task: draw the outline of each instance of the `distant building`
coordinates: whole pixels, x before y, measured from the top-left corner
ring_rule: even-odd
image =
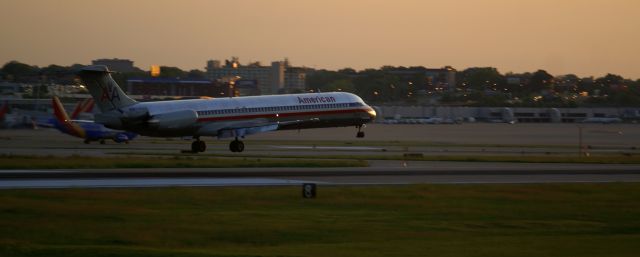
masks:
[[[94,65],[104,65],[108,67],[110,71],[123,72],[134,72],[139,71],[141,70],[135,67],[134,68],[133,61],[126,59],[120,59],[114,58],[116,59],[101,59],[93,60],[92,63]]]
[[[306,69],[302,68],[287,68],[285,72],[285,88],[287,89],[287,93],[301,92],[305,91],[306,85]]]
[[[235,81],[234,86],[235,90],[238,94],[238,96],[244,96],[261,95],[260,89],[258,88],[258,84],[256,80],[240,79]]]
[[[25,85],[19,83],[15,83],[7,82],[0,81],[0,98],[4,99],[9,98],[21,97],[21,96],[25,91]],[[0,102],[0,107],[3,103]]]
[[[408,69],[388,70],[387,72],[391,74],[397,75],[403,77],[408,77],[418,75],[424,75],[427,80],[427,85],[431,90],[438,89],[437,91],[444,91],[451,92],[455,91],[456,85],[456,70],[450,66],[446,66],[446,67],[435,69],[421,67],[413,69]]]
[[[127,80],[127,93],[132,95],[153,96],[176,96],[197,97],[201,97],[205,96],[210,97],[220,97],[237,96],[230,83],[224,83],[219,81],[215,81],[195,79],[181,79],[159,78],[142,78],[140,79],[131,79]]]
[[[456,85],[456,70],[449,66],[438,69],[426,69],[425,75],[429,81],[430,84],[435,87],[443,88],[444,91],[451,92],[455,91]]]
[[[217,60],[208,60],[206,69],[207,77],[211,80],[218,80],[232,76],[244,80],[252,80],[256,82],[259,92],[263,94],[274,94],[290,92],[301,88],[304,89],[305,81],[306,77],[303,70],[294,68],[288,66],[288,60],[272,62],[270,66],[264,66],[257,62],[246,65],[240,65],[238,57],[232,57],[232,60],[225,60],[224,64]]]

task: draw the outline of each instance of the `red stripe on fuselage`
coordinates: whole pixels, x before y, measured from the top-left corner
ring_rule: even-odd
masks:
[[[338,110],[318,111],[302,112],[276,113],[254,114],[246,115],[226,116],[212,117],[198,118],[198,122],[214,121],[237,120],[247,119],[264,118],[277,118],[298,116],[319,115],[343,114],[346,113],[366,113],[369,111],[366,109],[348,109],[346,110]]]

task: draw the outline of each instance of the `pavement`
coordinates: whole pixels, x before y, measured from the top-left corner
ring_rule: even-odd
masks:
[[[376,185],[434,183],[457,184],[492,183],[575,183],[640,182],[640,165],[507,163],[463,162],[377,161],[372,159],[368,168],[274,168],[222,169],[141,169],[49,170],[0,170],[0,188],[145,187],[202,186],[268,186],[299,185],[303,183],[315,183],[325,185]],[[225,158],[241,158],[245,155],[273,155],[298,157],[308,155],[400,155],[408,153],[416,153],[426,155],[477,155],[481,154],[498,155],[559,155],[577,154],[577,124],[493,124],[479,123],[456,125],[391,125],[371,124],[365,130],[368,136],[364,139],[356,139],[354,128],[334,128],[264,133],[245,139],[246,151],[229,156],[227,141],[207,139],[208,149],[203,158],[224,154]],[[128,144],[83,144],[81,139],[71,137],[50,129],[34,130],[0,130],[0,155],[35,155],[56,157],[61,156],[85,156],[180,155],[180,150],[188,149],[191,141],[174,138],[155,138],[141,137]],[[640,124],[581,124],[584,144],[590,146],[587,150],[595,154],[630,155],[640,154]]]
[[[640,182],[640,165],[551,164],[491,163],[440,162],[410,162],[407,167],[382,167],[344,168],[210,168],[183,169],[176,168],[166,169],[127,169],[33,170],[0,170],[0,189],[35,188],[91,188],[114,187],[170,187],[193,186],[290,186],[312,183],[323,185],[396,185],[419,184],[484,184],[507,183],[587,183]]]

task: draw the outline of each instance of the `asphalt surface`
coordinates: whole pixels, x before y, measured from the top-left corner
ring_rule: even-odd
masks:
[[[0,189],[33,188],[91,188],[114,187],[169,187],[192,186],[285,186],[300,185],[304,183],[314,183],[324,185],[394,185],[417,184],[461,184],[502,183],[597,183],[620,182],[640,182],[640,165],[600,165],[578,164],[528,164],[506,163],[469,163],[447,162],[410,162],[407,167],[328,168],[289,168],[189,169],[115,169],[93,170],[0,170]]]
[[[207,186],[265,186],[298,185],[309,182],[327,185],[365,185],[433,183],[463,184],[478,183],[563,183],[640,182],[640,165],[558,164],[461,162],[433,162],[370,161],[370,168],[276,168],[242,169],[139,169],[57,170],[0,170],[0,188],[140,187]],[[229,157],[226,140],[206,139],[208,146],[207,154],[213,155],[224,154],[225,158],[241,158],[245,155],[305,156],[340,155],[401,155],[407,153],[417,153],[425,155],[536,155],[577,154],[578,124],[493,124],[479,123],[457,125],[369,125],[365,130],[368,136],[364,139],[356,139],[354,128],[336,128],[295,131],[282,131],[261,134],[245,139],[246,151]],[[189,149],[190,140],[140,137],[129,144],[117,144],[109,141],[105,146],[95,143],[87,145],[82,143],[82,139],[71,137],[50,129],[33,130],[0,130],[0,154],[11,155],[70,156],[125,156],[180,155],[180,151]],[[583,142],[589,152],[595,154],[633,155],[640,154],[640,124],[582,124]]]
[[[473,123],[456,125],[396,125],[370,124],[364,129],[366,138],[355,138],[356,129],[351,127],[299,130],[301,131],[279,131],[257,134],[245,138],[245,152],[236,154],[283,155],[333,155],[338,154],[361,155],[396,155],[408,152],[417,152],[428,155],[532,155],[577,154],[579,141],[578,126],[582,126],[582,142],[588,152],[595,154],[640,154],[640,124],[512,124]],[[104,146],[94,141],[90,144],[83,144],[81,139],[63,134],[54,129],[41,128],[37,130],[0,130],[0,154],[58,156],[103,156],[141,154],[180,154],[182,150],[190,149],[191,139],[138,137],[129,144],[118,144],[108,140]],[[203,138],[208,146],[205,154],[230,154],[228,147],[229,139]]]

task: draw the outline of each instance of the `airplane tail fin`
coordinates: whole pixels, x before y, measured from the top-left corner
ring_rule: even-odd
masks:
[[[53,96],[52,99],[52,106],[54,110],[54,115],[57,121],[63,124],[71,121],[70,120],[70,119],[62,104],[57,96]]]
[[[120,109],[137,103],[136,101],[128,97],[111,76],[109,69],[103,65],[91,65],[83,68],[78,74],[92,96],[101,112],[107,112]]]
[[[5,114],[7,113],[9,109],[9,105],[8,101],[5,101],[5,102],[0,109],[0,120],[2,120],[3,119]]]
[[[95,104],[95,102],[93,98],[88,98],[84,108],[82,112],[89,113],[91,113]]]
[[[78,103],[75,108],[71,115],[71,119],[76,119],[81,113],[90,112],[91,112],[93,108],[94,102],[92,98],[88,98]]]
[[[75,119],[80,113],[82,109],[84,101],[80,101],[82,102],[78,102],[75,107],[74,110],[71,115],[71,118]]]
[[[54,111],[54,115],[57,121],[61,125],[59,130],[63,130],[63,132],[76,136],[84,138],[86,134],[84,130],[70,119],[62,104],[57,96],[52,96],[52,104]]]

